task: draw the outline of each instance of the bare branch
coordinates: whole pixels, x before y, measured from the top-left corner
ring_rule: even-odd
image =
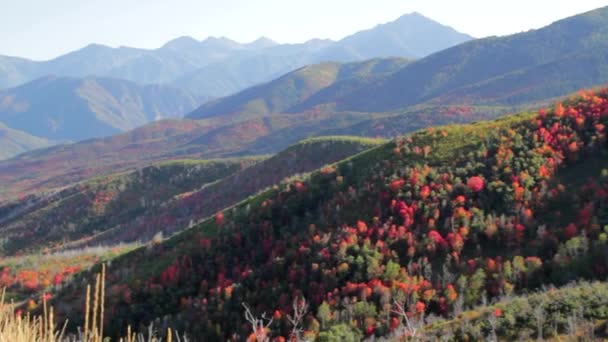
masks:
[[[533,314],[535,318],[537,326],[537,341],[542,341],[543,339],[543,323],[544,325],[546,319],[545,315],[544,302],[540,302],[534,309]]]
[[[302,298],[295,298],[293,302],[293,315],[287,315],[288,320],[292,326],[291,337],[294,338],[298,342],[303,341],[302,334],[304,331],[303,325],[302,325],[304,318],[308,312],[309,305],[305,298],[301,297]]]
[[[405,323],[405,334],[410,337],[417,339],[421,337],[420,329],[424,323],[424,318],[423,314],[417,315],[419,316],[409,317],[407,308],[407,304],[394,300],[395,310],[391,311],[396,314],[402,318]]]
[[[273,318],[268,318],[264,312],[260,318],[253,315],[249,307],[245,303],[241,303],[245,309],[245,318],[251,325],[253,332],[254,336],[256,337],[256,341],[261,342],[268,342],[270,339],[267,332],[268,328],[273,322]]]

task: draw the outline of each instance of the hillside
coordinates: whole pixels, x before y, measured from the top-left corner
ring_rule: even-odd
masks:
[[[0,122],[0,147],[0,160],[7,159],[30,150],[47,147],[53,145],[53,142],[43,138],[33,136],[24,132],[11,129]]]
[[[440,321],[425,326],[422,330],[422,334],[431,338],[448,338],[460,340],[467,338],[477,339],[492,338],[498,337],[510,340],[529,340],[535,337],[541,339],[546,336],[550,336],[557,340],[605,340],[608,336],[605,309],[608,304],[608,283],[604,282],[583,283],[577,284],[571,284],[560,289],[551,288],[546,291],[525,296],[510,298],[492,305],[461,313],[452,320]],[[574,306],[572,310],[562,310]]]
[[[151,240],[157,233],[168,235],[184,229],[224,208],[246,199],[260,191],[296,174],[308,172],[327,164],[340,160],[377,145],[383,141],[350,137],[324,137],[301,142],[265,160],[261,157],[215,160],[179,160],[152,165],[136,171],[84,181],[56,192],[37,194],[0,206],[0,231],[3,236],[0,255],[29,253],[46,249],[56,250],[84,246],[111,245],[120,243]]]
[[[121,244],[110,247],[99,247],[53,253],[22,255],[15,257],[0,257],[0,287],[6,291],[4,305],[7,301],[36,303],[41,295],[48,294],[51,288],[58,289],[64,284],[70,282],[75,275],[88,269],[97,264],[104,262],[110,262],[114,258],[141,246],[137,244]]]
[[[182,230],[228,206],[236,203],[283,179],[311,170],[381,144],[380,140],[364,139],[352,137],[326,137],[301,142],[268,159],[258,158],[206,161],[177,161],[153,165],[134,172],[86,181],[54,194],[31,196],[14,203],[0,207],[0,228],[3,238],[0,256],[0,286],[8,288],[10,298],[26,299],[49,290],[49,282],[54,290],[71,281],[73,276],[97,263],[110,260],[114,257],[140,246],[142,242],[159,243],[166,236]],[[125,241],[138,241],[125,245]]]
[[[180,117],[198,105],[198,101],[191,95],[178,89],[165,86],[142,86],[128,81],[104,78],[88,78],[44,77],[21,86],[0,91],[0,121],[11,128],[23,131],[33,135],[49,139],[77,141],[120,133],[159,119],[174,118]]]
[[[164,120],[155,122],[122,134],[104,138],[90,140],[74,144],[68,144],[32,151],[4,161],[0,161],[0,203],[34,192],[57,188],[90,178],[133,169],[166,160],[187,158],[208,159],[247,155],[272,154],[314,133],[317,129],[320,117],[316,116],[305,116],[294,119],[278,116],[227,123],[221,120]],[[312,128],[307,129],[303,126],[298,132],[287,137],[282,137],[272,144],[258,147],[252,146],[260,137],[268,135],[275,130],[279,132],[286,127],[301,125],[311,122]],[[339,124],[328,119],[322,122],[333,128]]]
[[[310,315],[300,323],[304,335],[326,342],[337,338],[388,337],[403,338],[412,332],[411,321],[434,317],[435,321],[501,298],[582,279],[605,279],[608,273],[607,232],[608,165],[605,161],[608,117],[608,88],[595,92],[584,92],[537,114],[527,113],[475,124],[432,128],[400,138],[305,176],[285,182],[220,213],[189,230],[152,247],[138,249],[114,260],[108,271],[108,311],[114,314],[108,331],[118,331],[129,322],[148,322],[163,316],[163,322],[201,340],[243,339],[252,332],[243,317],[243,302],[259,317],[271,312],[273,320],[264,334],[287,337],[291,328],[287,315],[293,314],[292,301],[306,298]],[[584,318],[600,322],[608,318],[602,298],[583,295],[587,302]],[[514,307],[494,314],[493,322],[508,329],[492,329],[500,338],[512,338]],[[69,285],[60,297],[64,309],[78,315],[66,302],[82,300],[82,292]],[[565,318],[542,332],[547,338],[566,333],[569,324]],[[567,317],[577,314],[573,305],[546,309]],[[534,333],[534,325],[525,327]]]
[[[204,159],[241,157],[251,155],[274,154],[301,140],[312,137],[334,135],[362,135],[372,137],[388,137],[437,124],[447,124],[457,122],[470,122],[504,114],[510,108],[498,107],[445,106],[436,108],[430,107],[414,109],[396,118],[389,115],[345,112],[341,113],[330,113],[312,112],[295,115],[276,114],[260,117],[213,118],[201,120],[182,119],[158,121],[119,135],[33,151],[5,161],[0,161],[0,203],[32,193],[65,186],[89,178],[132,169],[165,160],[189,158]]]
[[[285,179],[315,170],[324,165],[344,159],[383,143],[381,139],[367,139],[355,137],[340,137],[314,138],[300,142],[273,156],[198,189],[193,187],[191,191],[182,193],[164,202],[161,209],[148,210],[143,214],[115,225],[107,225],[107,231],[84,243],[89,245],[102,244],[112,244],[132,241],[136,239],[151,239],[158,231],[167,236],[185,229],[223,209],[245,200],[263,190],[281,182]],[[0,231],[4,228],[0,222]]]
[[[409,61],[401,58],[394,58],[390,59],[374,59],[366,61],[341,64],[337,63],[323,63],[300,68],[268,83],[252,87],[229,97],[206,103],[187,116],[196,119],[218,116],[257,116],[280,113],[293,112],[292,108],[296,107],[321,91],[332,91],[327,88],[339,88],[341,82],[352,84],[364,82],[364,79],[391,73],[406,65]]]
[[[6,56],[0,56],[0,89],[15,86],[30,80],[30,77],[34,78],[35,72],[35,63],[29,60],[22,58]],[[27,75],[33,75],[31,76],[25,76]]]
[[[207,161],[197,160],[181,160],[162,163],[146,167],[133,172],[108,176],[82,182],[55,193],[33,195],[16,202],[0,207],[0,231],[3,237],[0,247],[0,255],[10,255],[64,248],[79,240],[83,244],[117,224],[127,222],[138,222],[146,212],[159,212],[162,205],[178,195],[199,189],[205,185],[226,177],[257,162],[257,157],[248,159]],[[146,241],[152,238],[141,235],[131,239],[129,243],[137,240]],[[163,226],[169,224],[168,220],[161,220],[157,223]],[[157,230],[162,231],[164,227]]]

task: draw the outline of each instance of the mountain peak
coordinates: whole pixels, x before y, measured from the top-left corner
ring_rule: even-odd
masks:
[[[111,47],[101,44],[96,43],[92,43],[85,46],[85,47],[80,50],[85,51],[98,51],[106,49],[111,49]]]
[[[421,58],[472,39],[472,37],[457,31],[450,27],[441,24],[417,12],[413,12],[401,16],[393,21],[378,25],[370,29],[364,30],[343,38],[327,50],[322,57],[323,60],[331,60],[352,61],[368,59],[379,57],[394,57]]]
[[[233,49],[239,48],[242,45],[237,42],[223,36],[220,37],[210,36],[209,37],[202,41],[201,44],[214,47],[232,48]]]
[[[217,37],[215,36],[210,36],[201,42],[206,43],[236,43],[236,42],[224,36]]]
[[[245,44],[248,48],[259,49],[267,48],[270,47],[278,45],[279,44],[269,38],[264,36],[263,36],[250,43]]]
[[[439,26],[446,27],[442,24],[418,12],[412,12],[403,15],[393,21],[379,26],[389,26],[398,24],[399,25],[407,25],[413,27],[423,25],[427,26],[428,25]]]
[[[189,36],[183,36],[176,38],[164,44],[161,48],[162,49],[182,49],[197,46],[200,44],[197,40]]]
[[[402,15],[401,18],[411,17],[409,18],[424,18],[428,19],[429,18],[420,13],[416,11],[413,12]]]

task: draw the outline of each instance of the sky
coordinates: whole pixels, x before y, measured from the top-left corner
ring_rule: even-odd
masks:
[[[113,46],[129,46],[143,48],[156,48],[177,37],[188,36],[201,40],[211,36],[224,36],[243,43],[265,36],[281,43],[298,43],[314,38],[340,39],[352,33],[394,20],[404,14],[416,11],[432,19],[478,38],[494,35],[506,35],[541,27],[563,18],[607,5],[607,0],[377,0],[89,0],[0,0],[0,55],[18,56],[38,60],[46,60],[93,43]]]

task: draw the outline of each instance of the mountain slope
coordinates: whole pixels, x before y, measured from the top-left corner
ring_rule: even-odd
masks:
[[[381,57],[394,57],[421,58],[434,53],[473,39],[470,35],[460,33],[450,27],[444,26],[418,13],[411,13],[403,16],[392,22],[380,25],[368,30],[358,32],[339,41],[321,52],[317,59],[328,61],[355,61]]]
[[[441,95],[431,102],[445,102],[449,103],[460,102],[490,103],[515,104],[530,102],[571,92],[576,89],[597,85],[602,85],[608,83],[608,54],[604,48],[592,48],[579,53],[575,52],[557,60],[527,68],[524,68],[479,82],[452,90]]]
[[[509,295],[533,290],[549,284],[561,285],[579,279],[604,279],[608,275],[607,232],[608,186],[606,152],[608,113],[608,89],[595,92],[587,92],[536,114],[526,113],[489,122],[428,129],[371,150],[299,179],[292,179],[234,207],[154,247],[135,251],[115,260],[109,269],[110,288],[116,291],[107,299],[112,310],[118,313],[108,327],[122,327],[128,322],[148,322],[161,315],[169,324],[203,340],[223,339],[236,333],[241,340],[251,333],[242,313],[245,302],[256,315],[266,312],[275,313],[268,335],[287,337],[291,329],[285,316],[292,313],[292,300],[303,297],[309,301],[311,317],[302,324],[308,337],[326,340],[339,331],[357,336],[403,338],[405,320],[394,311],[400,303],[404,315],[417,320],[427,315],[448,317],[462,308],[472,308],[505,294]],[[564,321],[546,333],[548,337],[567,331]],[[606,319],[605,309],[589,313],[593,319]],[[65,291],[80,304],[83,294],[74,296],[72,286]],[[571,315],[572,307],[556,309],[565,315]],[[594,300],[589,307],[603,307]]]
[[[288,177],[307,172],[381,144],[380,140],[345,137],[329,137],[301,142],[267,159],[261,157],[217,160],[180,160],[152,165],[136,171],[87,180],[50,194],[36,194],[0,207],[0,231],[4,237],[0,253],[5,255],[24,254],[49,248],[58,249],[80,247],[88,245],[112,245],[119,243],[150,240],[159,233],[169,235],[178,232],[228,206],[235,204]]]
[[[28,193],[61,187],[92,177],[129,170],[163,160],[190,158],[203,159],[237,157],[249,155],[274,154],[300,140],[319,135],[320,127],[327,129],[338,129],[368,118],[366,114],[344,114],[341,120],[336,120],[329,115],[310,114],[292,117],[273,115],[257,118],[248,118],[231,121],[221,118],[215,118],[203,120],[160,120],[122,134],[44,149],[33,151],[9,160],[0,161],[0,203]]]
[[[504,37],[495,37],[476,40],[437,53],[409,65],[385,79],[381,83],[359,89],[348,96],[337,106],[341,110],[376,111],[388,111],[428,101],[467,86],[478,90],[477,94],[461,90],[461,93],[474,98],[488,90],[484,87],[473,88],[481,82],[499,82],[503,95],[518,91],[530,93],[529,98],[537,99],[557,96],[574,91],[582,86],[589,87],[608,82],[606,78],[606,48],[608,44],[608,6],[600,9],[562,20],[540,29]],[[577,82],[568,83],[570,74],[576,74]],[[598,55],[593,63],[588,65],[589,56]],[[500,96],[498,91],[491,95]],[[553,84],[556,79],[561,81]]]
[[[302,104],[320,92],[340,87],[339,82],[350,84],[360,82],[364,79],[391,73],[406,65],[409,61],[405,59],[394,58],[392,59],[374,59],[362,62],[356,62],[343,64],[335,63],[325,63],[308,66],[298,69],[268,83],[249,88],[232,96],[206,103],[187,116],[191,118],[206,118],[225,115],[237,116],[242,115],[260,115],[292,112],[292,108]]]
[[[76,141],[115,134],[132,129],[158,119],[179,117],[193,108],[197,103],[196,99],[187,93],[177,89],[165,86],[141,86],[131,82],[116,79],[90,78],[83,79],[59,77],[45,77],[18,87],[0,91],[0,121],[12,128],[38,136],[56,140],[69,140]]]
[[[397,113],[416,106],[468,105],[507,106],[519,106],[561,96],[585,87],[600,86],[608,82],[608,7],[596,10],[559,21],[541,29],[505,37],[495,37],[471,41],[436,53],[411,63],[396,64],[382,72],[370,72],[339,79],[335,77],[336,69],[365,64],[365,62],[336,65],[326,63],[308,67],[286,75],[272,82],[247,89],[239,93],[205,104],[188,116],[196,118],[212,116],[257,115],[266,113],[337,112],[380,112]],[[390,58],[369,61],[370,66],[377,62],[390,63]],[[309,70],[313,74],[305,77],[299,73]],[[320,82],[310,87],[310,81],[316,79]],[[277,104],[277,97],[286,102]]]
[[[22,254],[26,252],[39,251],[46,248],[59,249],[78,240],[84,243],[118,223],[127,222],[137,222],[146,211],[159,211],[162,204],[177,195],[198,189],[208,183],[212,183],[259,161],[255,158],[235,160],[180,160],[152,165],[129,173],[117,174],[81,182],[55,193],[34,195],[13,203],[0,207],[0,230],[4,239],[0,250],[0,254]],[[143,236],[138,236],[135,240],[149,240]],[[165,225],[169,222],[160,220]]]
[[[0,160],[9,158],[34,149],[42,148],[54,145],[53,142],[43,138],[38,137],[19,131],[11,129],[0,122],[0,147]]]
[[[553,287],[525,296],[520,296],[513,298],[508,298],[503,301],[464,312],[450,320],[442,320],[428,325],[423,328],[421,335],[431,339],[445,338],[482,340],[496,336],[506,340],[528,340],[535,336],[540,341],[544,337],[551,340],[605,340],[608,336],[607,314],[604,309],[608,304],[608,282],[582,282],[577,284],[573,284],[557,289]]]
[[[139,239],[150,238],[160,230],[167,235],[181,231],[227,207],[231,206],[248,198],[267,188],[279,183],[285,179],[309,172],[327,164],[333,163],[379,145],[384,141],[379,139],[366,139],[357,137],[337,136],[316,138],[299,142],[269,158],[259,162],[199,189],[195,189],[165,202],[161,210],[148,211],[136,220],[132,220],[113,226],[106,232],[95,237],[87,244],[112,244],[133,240],[133,236]],[[164,224],[163,221],[171,221],[171,225]]]
[[[0,89],[15,86],[26,82],[34,78],[36,73],[35,72],[36,64],[29,60],[16,57],[4,56],[0,56]]]
[[[233,57],[226,60],[205,66],[193,72],[184,75],[171,82],[175,86],[184,88],[195,94],[203,94],[208,97],[215,98],[228,95],[258,84],[267,82],[296,69],[313,62],[311,58],[312,54],[334,43],[326,40],[312,40],[301,44],[287,44],[270,46],[259,53],[254,55],[240,56]]]
[[[178,158],[197,157],[197,153],[179,153],[179,147],[203,132],[210,129],[190,120],[161,120],[128,132],[110,137],[91,140],[73,144],[68,144],[31,151],[11,159],[0,162],[0,202],[4,202],[14,197],[34,189],[40,190],[65,186],[91,177],[104,175],[145,166],[155,161],[161,161],[168,158],[163,156],[171,149]]]

